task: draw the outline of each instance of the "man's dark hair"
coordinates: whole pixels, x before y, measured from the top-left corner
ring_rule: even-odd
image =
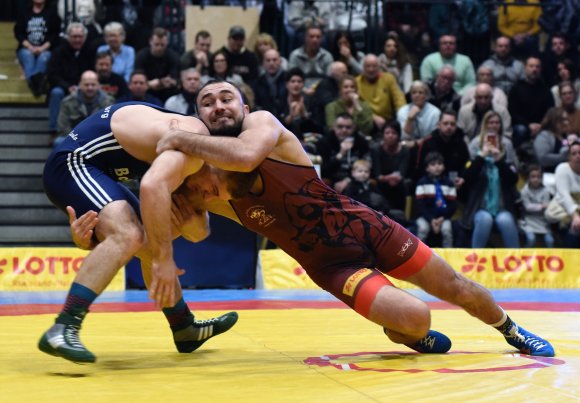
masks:
[[[380,131],[381,135],[381,137],[385,130],[385,129],[390,128],[394,130],[398,135],[399,141],[401,137],[401,126],[399,122],[395,120],[391,120],[389,121],[385,122]]]
[[[221,83],[227,83],[234,87],[235,89],[240,95],[244,104],[247,104],[247,101],[243,92],[237,85],[227,80],[223,80],[211,79],[199,88],[199,89],[195,94],[195,115],[199,117],[199,95],[204,88],[210,85]],[[241,132],[242,121],[238,126],[225,127],[217,131],[210,131],[210,135],[219,136],[237,137]]]
[[[153,30],[151,35],[150,38],[154,37],[163,38],[168,36],[168,32],[165,28],[161,27],[155,27]]]
[[[107,57],[111,58],[111,62],[113,59],[112,53],[108,50],[104,50],[97,53],[96,56],[95,61],[97,61],[103,58]]]
[[[195,95],[195,100],[196,110],[197,112],[198,104],[198,97],[202,90],[208,86],[220,83],[227,83],[231,85],[239,92],[243,99],[243,93],[239,87],[234,83],[230,81],[226,80],[214,79],[210,79],[198,89]]]
[[[197,32],[195,36],[195,42],[199,42],[197,41],[201,38],[206,38],[211,37],[211,34],[206,30],[201,30]]]
[[[448,115],[453,116],[457,119],[458,115],[456,111],[450,108],[443,108],[445,109],[441,110],[441,113],[439,117],[439,121],[441,121],[444,115]]]
[[[285,76],[285,82],[291,81],[290,80],[291,78],[295,76],[299,76],[304,82],[305,78],[305,75],[302,69],[298,68],[297,66],[286,71]]]
[[[135,75],[145,75],[143,76],[147,77],[147,75],[145,71],[141,69],[134,69],[130,75],[130,78],[129,83]]]

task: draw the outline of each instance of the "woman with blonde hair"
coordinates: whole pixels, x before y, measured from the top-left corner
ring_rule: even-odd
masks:
[[[517,194],[516,184],[518,180],[518,176],[514,162],[515,154],[509,140],[502,135],[503,132],[500,115],[493,111],[488,111],[484,116],[479,135],[474,138],[470,144],[470,151],[471,157],[463,174],[465,180],[462,191],[466,198],[463,215],[460,221],[462,228],[471,231],[471,248],[483,248],[487,246],[494,225],[502,235],[503,247],[514,248],[519,248],[519,237],[515,217]]]
[[[518,165],[517,155],[513,147],[511,140],[505,136],[501,115],[494,111],[488,111],[483,117],[478,135],[473,138],[469,144],[469,148],[470,158],[473,159],[480,153],[486,143],[489,143],[498,149],[501,154],[505,157],[507,163]]]

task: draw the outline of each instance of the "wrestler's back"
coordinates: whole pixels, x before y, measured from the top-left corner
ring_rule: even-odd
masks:
[[[114,136],[125,151],[137,159],[151,163],[157,157],[156,148],[157,144],[160,139],[169,132],[170,128],[171,122],[175,121],[181,130],[189,131],[193,133],[208,134],[207,129],[203,123],[195,118],[174,113],[170,113],[144,105],[128,105],[115,111],[111,119],[111,128]]]

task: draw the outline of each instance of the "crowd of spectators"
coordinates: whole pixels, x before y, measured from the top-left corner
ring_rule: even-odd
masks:
[[[184,114],[195,115],[195,92],[210,79],[226,79],[240,86],[245,102],[254,110],[268,110],[301,140],[329,186],[377,209],[403,224],[430,245],[467,247],[580,246],[580,145],[577,141],[580,130],[579,36],[557,31],[536,0],[524,0],[529,6],[522,7],[510,0],[495,9],[485,1],[471,0],[458,4],[384,3],[379,45],[375,51],[364,40],[365,20],[357,12],[346,26],[342,7],[329,7],[331,2],[291,2],[284,28],[260,33],[250,50],[245,29],[238,25],[226,27],[227,43],[213,50],[211,32],[197,30],[192,49],[185,49],[183,5],[200,3],[184,0],[157,0],[141,8],[129,0],[106,6],[100,0],[77,1],[77,11],[63,0],[30,0],[14,27],[22,73],[34,95],[46,94],[49,111],[49,128],[54,144],[68,134],[75,124],[100,108],[114,102],[145,101]],[[557,202],[568,216],[557,221],[545,214]],[[262,15],[263,26],[271,28],[280,16]],[[229,1],[204,1],[204,5],[236,3]],[[273,11],[264,5],[262,13]]]

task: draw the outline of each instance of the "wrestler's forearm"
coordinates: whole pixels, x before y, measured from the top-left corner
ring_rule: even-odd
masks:
[[[206,136],[193,136],[187,132],[182,132],[174,137],[174,145],[177,150],[194,157],[199,158],[215,167],[230,171],[249,172],[253,170],[261,161],[256,161],[255,152],[238,138],[223,137],[217,136],[212,137]]]
[[[171,192],[161,183],[153,183],[149,181],[143,181],[140,189],[141,209],[141,215],[147,238],[148,248],[152,255],[153,259],[163,261],[172,258],[172,241],[173,237],[171,219]]]

